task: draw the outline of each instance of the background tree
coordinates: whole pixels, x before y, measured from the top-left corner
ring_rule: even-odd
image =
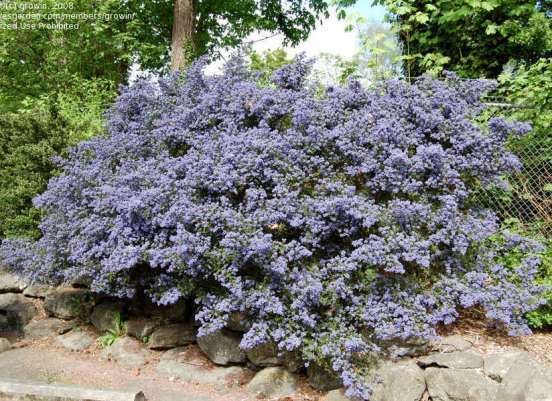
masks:
[[[280,68],[292,62],[292,60],[284,49],[280,48],[269,50],[263,52],[251,51],[249,54],[250,69],[258,74],[257,78],[260,84],[264,86],[269,85],[272,74]]]
[[[128,45],[131,41],[127,27],[127,21],[119,20],[108,21],[100,19],[80,21],[78,29],[50,29],[44,26],[39,28],[38,23],[52,24],[54,21],[46,19],[48,14],[61,12],[53,8],[56,2],[49,0],[41,0],[42,9],[33,12],[40,16],[35,22],[37,29],[0,29],[0,111],[14,111],[21,107],[25,99],[38,98],[48,93],[69,91],[71,86],[80,85],[81,80],[103,79],[113,83],[115,87],[126,80],[128,69],[133,59],[131,51]],[[73,6],[67,13],[123,13],[117,9],[121,2],[114,0],[74,0],[68,3]],[[21,11],[3,7],[0,11],[4,20],[8,20]]]
[[[504,65],[513,60],[519,63],[532,63],[543,57],[549,57],[552,53],[552,29],[550,21],[550,13],[545,12],[549,8],[548,2],[519,0],[375,0],[385,6],[390,13],[390,19],[398,34],[403,48],[406,72],[410,76],[416,76],[425,71],[446,68],[467,77],[483,76],[492,78],[496,77],[502,72]]]
[[[183,69],[186,65],[190,57],[186,55],[186,50],[193,53],[197,51],[195,48],[196,42],[194,39],[194,21],[195,17],[194,8],[194,0],[174,0],[174,15],[172,31],[171,56],[171,69],[176,70]]]
[[[67,136],[63,131],[68,127],[65,120],[56,115],[57,111],[46,108],[36,108],[30,111],[0,114],[0,171],[0,237],[23,236],[37,238],[39,234],[37,224],[40,217],[38,210],[32,207],[32,198],[39,192],[45,189],[47,181],[51,176],[53,168],[51,157],[61,152],[67,145]]]
[[[315,27],[318,20],[329,16],[329,10],[332,5],[340,10],[339,15],[340,19],[345,16],[344,7],[354,4],[357,0],[311,0],[307,1],[293,0],[289,1],[273,0],[260,1],[248,0],[220,1],[215,0],[174,0],[174,17],[172,34],[171,59],[171,66],[173,70],[183,69],[193,58],[203,54],[215,54],[222,48],[235,47],[241,44],[244,38],[255,31],[278,32],[284,35],[284,44],[295,45],[307,38]]]
[[[360,79],[360,67],[356,59],[353,58],[349,59],[333,53],[321,53],[316,57],[309,80],[319,86],[320,91],[325,91],[326,87],[331,85],[344,84],[351,78]]]
[[[40,215],[32,204],[32,199],[46,188],[46,184],[55,172],[52,157],[62,154],[66,149],[82,140],[104,132],[103,112],[113,100],[116,93],[112,83],[106,80],[88,80],[73,78],[73,85],[64,92],[56,92],[46,93],[37,99],[28,98],[22,102],[21,107],[18,111],[0,113],[0,238],[22,236],[35,238],[39,236],[38,225]]]
[[[401,62],[401,44],[398,40],[397,36],[389,24],[369,21],[363,16],[353,14],[347,17],[349,24],[346,29],[355,31],[358,38],[358,50],[353,59],[357,67],[357,71],[356,75],[373,82],[379,81],[400,75],[402,73]]]
[[[143,71],[166,72],[171,63],[173,69],[181,69],[190,61],[198,56],[206,54],[216,57],[221,49],[239,46],[249,34],[255,31],[282,33],[286,44],[295,45],[307,38],[319,20],[328,16],[331,5],[339,8],[341,17],[345,16],[343,8],[354,3],[356,0],[339,0],[333,3],[328,0],[290,1],[269,0],[261,2],[250,0],[220,1],[216,0],[150,0],[146,6],[142,0],[70,0],[70,13],[92,13],[108,15],[132,15],[132,18],[79,20],[79,29],[54,29],[42,28],[25,30],[17,29],[0,30],[0,104],[3,110],[17,110],[22,100],[29,97],[34,98],[53,91],[64,91],[70,86],[74,77],[86,79],[107,79],[116,85],[126,82],[130,66],[135,64]],[[40,16],[35,22],[53,23],[46,15],[57,12],[54,0],[35,0],[44,8],[34,11]],[[3,7],[0,11],[3,22],[19,11]]]
[[[313,80],[326,85],[344,84],[351,78],[359,81],[364,85],[370,85],[376,82],[402,75],[402,61],[401,46],[394,32],[389,24],[369,21],[362,15],[352,13],[347,16],[346,31],[353,32],[357,35],[357,51],[349,58],[334,54],[323,53],[318,56],[313,67]]]

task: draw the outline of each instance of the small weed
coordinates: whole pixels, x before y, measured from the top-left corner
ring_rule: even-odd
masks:
[[[110,346],[119,338],[126,334],[126,326],[121,317],[119,312],[114,319],[113,329],[108,329],[103,335],[98,338],[98,343],[101,348],[105,348]]]

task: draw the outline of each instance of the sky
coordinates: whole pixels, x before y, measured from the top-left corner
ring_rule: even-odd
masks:
[[[357,49],[357,41],[355,32],[345,32],[346,21],[337,19],[336,13],[332,12],[331,17],[326,20],[313,31],[307,40],[294,48],[285,48],[289,55],[294,55],[300,52],[304,52],[309,56],[314,57],[322,53],[332,53],[347,58],[353,57]],[[386,10],[381,6],[371,6],[372,0],[359,0],[355,6],[347,9],[347,13],[357,13],[371,22],[382,22]],[[258,41],[253,44],[253,48],[257,51],[261,51],[282,47],[282,36],[277,36],[269,39]],[[263,37],[258,34],[253,36],[253,41]]]

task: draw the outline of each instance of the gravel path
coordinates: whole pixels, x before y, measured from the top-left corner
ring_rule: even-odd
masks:
[[[89,387],[102,389],[143,391],[147,397],[148,401],[249,401],[254,399],[242,389],[218,389],[209,386],[190,384],[160,376],[154,369],[155,359],[141,370],[130,370],[111,362],[101,362],[94,350],[88,353],[75,353],[64,350],[46,342],[29,344],[19,343],[19,347],[0,354],[0,377],[64,384],[74,384]]]

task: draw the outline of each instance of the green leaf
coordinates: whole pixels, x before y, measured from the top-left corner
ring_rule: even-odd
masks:
[[[425,24],[429,21],[429,17],[426,13],[418,12],[417,12],[414,17],[414,20],[418,22],[418,23]]]
[[[483,1],[485,2],[481,2],[480,5],[481,8],[487,11],[491,11],[495,9],[495,7],[492,3]]]
[[[404,15],[410,13],[411,9],[411,7],[409,6],[399,6],[395,11],[396,14],[399,15]]]
[[[488,35],[492,35],[496,33],[498,28],[498,26],[494,24],[489,24],[491,25],[488,25],[485,31],[486,34]]]

